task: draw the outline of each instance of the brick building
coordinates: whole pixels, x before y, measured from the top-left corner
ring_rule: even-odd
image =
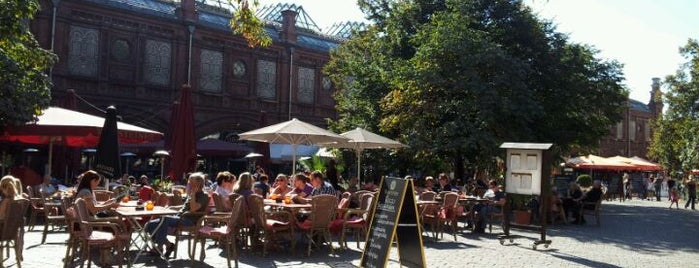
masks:
[[[611,128],[610,135],[600,140],[598,155],[607,157],[619,155],[628,157],[637,156],[646,158],[653,132],[652,123],[662,112],[663,108],[663,104],[661,99],[660,82],[660,78],[653,78],[652,81],[650,94],[651,98],[648,104],[643,103],[629,98],[628,106],[621,121]]]

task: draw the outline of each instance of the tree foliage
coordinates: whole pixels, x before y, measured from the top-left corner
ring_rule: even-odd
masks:
[[[43,109],[47,108],[50,102],[50,89],[52,84],[46,72],[56,62],[56,56],[51,52],[41,48],[29,29],[28,22],[32,19],[39,9],[39,3],[35,0],[0,0],[0,51],[0,126],[19,125],[36,119]]]
[[[687,60],[674,74],[667,77],[664,82],[668,90],[664,98],[668,106],[667,111],[655,123],[655,130],[649,151],[649,155],[671,171],[688,171],[699,166],[699,138],[696,133],[699,132],[699,43],[694,39],[690,39],[687,44],[679,49],[680,54]]]
[[[325,69],[340,90],[335,94],[339,118],[330,124],[339,132],[357,126],[380,131],[390,137],[397,137],[411,147],[398,156],[410,166],[444,168],[446,163],[456,170],[457,178],[463,178],[460,168],[464,163],[479,167],[493,166],[494,158],[502,153],[498,146],[505,141],[536,142],[554,142],[560,152],[595,147],[599,138],[608,134],[609,127],[620,120],[628,96],[621,84],[623,79],[619,63],[599,60],[594,49],[585,45],[572,43],[549,23],[539,19],[520,1],[475,0],[471,1],[431,0],[398,1],[380,0],[362,0],[359,5],[375,25],[368,30],[358,34],[331,54],[332,60]]]
[[[254,12],[254,7],[260,5],[258,1],[254,0],[251,9],[250,0],[228,0],[231,5],[238,8],[233,12],[233,16],[230,21],[230,25],[233,33],[241,35],[247,40],[250,47],[255,47],[259,46],[264,47],[268,46],[272,44],[272,40],[264,28],[264,22],[257,17]]]

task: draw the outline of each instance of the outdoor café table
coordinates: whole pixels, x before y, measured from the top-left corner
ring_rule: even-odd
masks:
[[[267,205],[273,207],[289,209],[293,210],[306,209],[311,209],[312,205],[308,203],[306,204],[299,204],[293,203],[287,204],[283,202],[276,202],[275,200],[269,199],[264,199],[264,205]]]
[[[128,265],[130,267],[135,263],[140,255],[148,248],[149,244],[152,246],[153,242],[151,235],[146,231],[143,225],[138,220],[139,218],[148,217],[162,217],[170,215],[175,215],[179,213],[179,211],[160,206],[156,206],[151,210],[136,210],[136,206],[130,206],[130,202],[126,202],[125,206],[121,206],[122,202],[120,202],[120,206],[115,211],[122,217],[128,220],[133,228],[137,233],[136,237],[132,237],[130,244],[138,249],[138,253]],[[155,227],[154,234],[159,229],[164,221],[161,220],[159,224]],[[143,244],[139,245],[137,242],[136,238],[141,238]],[[153,248],[157,250],[157,247],[151,247]],[[162,252],[159,252],[162,256]]]

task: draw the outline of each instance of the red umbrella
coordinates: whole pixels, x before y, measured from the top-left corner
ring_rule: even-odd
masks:
[[[19,126],[7,126],[0,137],[1,141],[12,141],[33,144],[49,144],[49,158],[47,172],[50,176],[50,166],[52,162],[52,152],[54,144],[62,144],[73,147],[92,147],[97,146],[105,119],[101,117],[61,108],[57,107],[50,107],[43,111],[36,121]],[[117,122],[118,134],[119,143],[142,143],[154,141],[162,139],[162,133],[121,122]]]
[[[171,158],[168,176],[177,181],[184,177],[185,173],[193,171],[196,163],[196,152],[194,128],[194,112],[191,100],[191,87],[183,84],[180,96],[179,102],[176,107],[172,112],[173,113],[168,132],[169,141],[167,143],[169,148]]]

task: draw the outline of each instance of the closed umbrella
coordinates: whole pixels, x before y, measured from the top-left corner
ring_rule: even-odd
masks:
[[[357,173],[358,179],[361,179],[361,154],[364,149],[392,149],[406,147],[402,143],[374,133],[358,127],[356,129],[342,133],[340,135],[349,139],[348,141],[330,146],[330,147],[343,148],[347,148],[355,150],[357,158]]]
[[[294,118],[294,119],[284,122],[254,130],[239,134],[240,139],[245,140],[272,143],[290,144],[293,148],[292,159],[293,163],[292,168],[292,174],[295,174],[296,168],[296,157],[298,145],[328,145],[336,143],[342,143],[349,139],[332,132]]]
[[[196,152],[196,143],[194,129],[194,111],[191,100],[191,87],[188,85],[183,85],[181,91],[180,98],[178,103],[173,110],[173,114],[171,118],[170,127],[168,132],[169,140],[167,143],[171,158],[169,165],[169,170],[168,175],[178,181],[182,178],[185,173],[194,171],[197,159]]]
[[[117,122],[117,109],[113,106],[107,107],[105,121],[102,129],[95,156],[95,171],[96,171],[106,178],[105,184],[108,188],[109,179],[113,180],[121,176],[121,171]]]

